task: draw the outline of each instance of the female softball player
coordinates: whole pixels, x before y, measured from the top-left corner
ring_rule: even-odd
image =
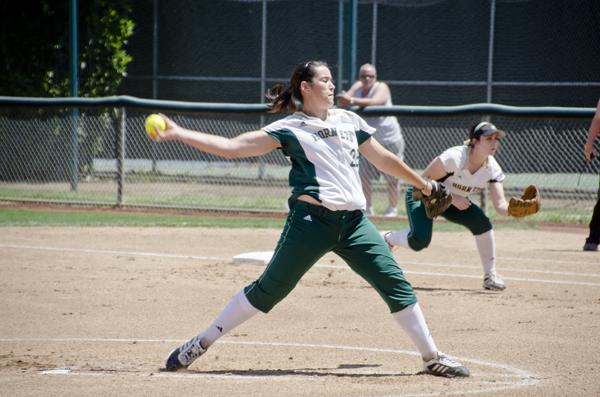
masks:
[[[506,136],[505,132],[496,128],[492,123],[482,122],[471,128],[469,138],[464,145],[449,148],[431,162],[423,173],[424,177],[437,181],[448,187],[452,195],[452,205],[441,215],[448,220],[466,226],[474,236],[484,272],[483,288],[491,290],[505,290],[505,283],[496,271],[495,239],[491,221],[480,207],[476,205],[469,199],[469,195],[480,192],[489,186],[494,207],[499,214],[508,215],[509,204],[505,197],[502,183],[505,178],[503,171],[493,156],[499,147],[498,139]],[[429,246],[432,236],[433,220],[428,218],[421,203],[412,197],[412,187],[408,187],[406,194],[406,208],[410,225],[410,229],[385,233],[384,237],[389,246],[402,246],[418,251]]]
[[[267,313],[293,289],[304,274],[327,252],[335,252],[376,290],[388,306],[395,320],[408,334],[424,359],[424,372],[440,376],[469,376],[469,370],[458,362],[439,352],[430,333],[412,287],[395,261],[385,241],[363,213],[366,201],[361,188],[359,173],[359,151],[384,172],[403,178],[409,183],[423,189],[426,195],[438,188],[435,182],[428,182],[370,137],[374,130],[358,115],[342,109],[331,109],[334,99],[334,86],[329,68],[325,63],[312,61],[296,67],[286,88],[279,86],[270,91],[272,112],[290,111],[292,114],[259,130],[244,133],[232,139],[184,129],[166,117],[165,132],[157,131],[161,140],[178,140],[203,151],[229,158],[257,156],[279,149],[291,159],[292,166],[289,176],[292,193],[289,199],[290,212],[272,258],[261,276],[237,293],[208,328],[171,352],[166,362],[166,369],[173,371],[187,367],[221,337],[259,312]]]

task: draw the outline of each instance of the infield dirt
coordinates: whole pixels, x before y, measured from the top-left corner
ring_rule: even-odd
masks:
[[[399,329],[379,296],[336,255],[328,255],[307,273],[293,292],[268,315],[259,314],[224,337],[186,371],[167,373],[159,371],[169,351],[210,324],[233,295],[263,272],[264,264],[234,263],[231,258],[240,252],[273,250],[280,230],[261,229],[8,227],[0,228],[0,395],[21,396],[175,395],[180,396],[422,396],[451,395],[538,396],[600,396],[600,254],[581,251],[586,229],[540,231],[504,229],[496,230],[499,271],[509,286],[504,293],[483,291],[481,269],[473,238],[466,232],[436,232],[430,248],[419,253],[398,249],[394,254],[414,286],[439,349],[462,360],[473,374],[468,379],[446,379],[420,374],[421,362],[407,336]]]

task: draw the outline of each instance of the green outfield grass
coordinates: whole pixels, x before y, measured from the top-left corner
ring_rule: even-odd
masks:
[[[184,215],[163,214],[155,212],[132,212],[116,210],[104,211],[92,210],[88,211],[82,210],[71,211],[59,210],[43,210],[12,208],[0,208],[0,226],[53,226],[98,227],[102,226],[121,227],[203,227],[230,228],[283,228],[285,220],[282,216],[275,216],[271,217],[244,215],[225,215],[219,212],[213,215],[191,213]],[[400,219],[389,220],[385,219],[374,219],[373,223],[381,230],[403,229],[408,227],[408,221]],[[537,229],[537,225],[523,222],[502,222],[494,226],[498,228]],[[434,229],[438,231],[465,231],[462,226],[440,220],[434,224]]]
[[[203,193],[201,197],[197,194],[172,190],[159,195],[146,193],[126,192],[123,199],[123,205],[146,205],[170,207],[214,209],[235,209],[264,211],[265,210],[284,210],[287,195],[287,191],[279,197],[273,197],[269,195],[263,195],[259,197],[231,195],[225,199],[220,193]],[[74,192],[68,190],[56,191],[23,190],[15,189],[0,189],[0,199],[6,200],[27,201],[77,203],[94,203],[110,205],[116,204],[116,193],[104,191],[85,191],[85,184],[81,190]]]
[[[256,173],[256,167],[248,164],[214,167],[202,163],[193,168],[194,163],[170,162],[159,163],[163,168],[161,173],[146,172],[151,163],[147,161],[137,165],[125,179],[120,202],[118,202],[118,186],[115,179],[96,176],[82,179],[74,192],[68,181],[39,183],[14,182],[10,183],[0,183],[0,200],[7,201],[43,202],[106,207],[110,206],[149,207],[171,209],[280,212],[285,212],[290,189],[284,182],[286,167],[266,167],[268,179],[243,179],[240,175],[247,177]],[[598,182],[596,174],[512,174],[507,176],[505,186],[507,196],[518,195],[522,188],[533,181],[541,188],[543,200],[542,210],[527,221],[580,225],[587,224],[591,216]],[[373,184],[373,205],[377,214],[382,214],[388,205],[384,184],[382,180]],[[169,220],[151,220],[135,218],[135,222],[161,225]],[[405,216],[403,192],[401,192],[397,215]],[[491,219],[506,222],[506,217],[496,216],[489,202],[488,209]],[[192,167],[183,175],[168,174],[185,166]],[[116,220],[110,221],[112,225],[119,224]],[[283,179],[271,180],[275,176]],[[218,176],[224,179],[214,179]]]
[[[135,213],[123,211],[86,211],[38,210],[5,208],[0,210],[0,226],[75,226],[79,227],[94,226],[106,226],[117,227],[121,226],[136,227],[211,227],[234,228],[252,227],[267,228],[277,228],[283,226],[284,220],[279,218],[268,218],[238,217],[218,215],[210,216],[192,214],[188,215],[174,215],[151,213]]]

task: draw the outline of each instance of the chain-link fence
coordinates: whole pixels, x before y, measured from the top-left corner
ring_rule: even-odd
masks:
[[[139,104],[160,110],[160,101],[139,101],[131,106],[123,106],[116,99],[113,104],[94,105],[94,100],[72,99],[70,106],[26,106],[21,98],[18,108],[10,98],[0,104],[0,201],[53,202],[103,206],[144,207],[247,211],[285,212],[290,190],[287,179],[291,164],[278,150],[260,157],[228,160],[204,153],[177,142],[156,143],[146,139],[143,121],[150,111]],[[504,186],[507,196],[517,195],[530,183],[539,184],[543,197],[542,211],[533,220],[566,223],[585,223],[589,221],[598,190],[599,161],[588,163],[583,160],[582,148],[593,109],[581,109],[577,114],[562,108],[540,116],[540,109],[520,109],[520,115],[489,104],[487,109],[475,108],[468,112],[453,112],[451,108],[418,108],[398,107],[383,110],[397,113],[406,142],[405,161],[419,171],[446,148],[461,144],[467,136],[469,127],[485,118],[508,132],[496,157],[507,176]],[[189,128],[229,137],[250,130],[255,130],[281,116],[269,115],[263,110],[242,105],[221,105],[214,107],[200,104],[170,103],[164,110],[177,122]],[[382,179],[373,183],[375,212],[381,214],[387,206],[386,182]],[[401,198],[398,208],[400,217],[405,213],[402,197],[405,185],[401,185]],[[492,207],[487,210],[494,216]]]

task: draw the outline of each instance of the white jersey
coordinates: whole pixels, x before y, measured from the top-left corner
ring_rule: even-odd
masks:
[[[376,131],[357,114],[341,109],[330,109],[326,120],[324,121],[316,117],[311,117],[300,111],[267,125],[263,130],[280,143],[283,153],[290,158],[292,165],[289,176],[289,182],[292,187],[292,197],[297,197],[303,194],[307,194],[321,202],[323,206],[331,210],[350,210],[365,209],[366,203],[359,176],[359,155],[358,146],[370,137]]]
[[[489,156],[486,162],[473,175],[468,169],[468,158],[470,150],[468,146],[457,146],[445,150],[439,157],[443,164],[447,174],[446,177],[439,180],[449,189],[451,193],[465,197],[473,193],[478,193],[485,189],[489,183],[502,182],[505,178],[503,171],[493,156]]]

